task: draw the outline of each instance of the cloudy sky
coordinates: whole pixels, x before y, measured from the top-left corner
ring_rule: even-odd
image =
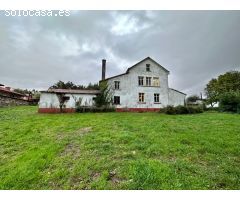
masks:
[[[0,83],[19,88],[25,88],[46,89],[59,80],[71,81],[77,84],[97,83],[101,76],[101,59],[105,58],[107,62],[107,77],[125,72],[127,68],[148,56],[154,59],[170,71],[169,80],[170,87],[180,90],[189,94],[199,94],[210,79],[230,70],[240,70],[240,11],[71,11],[69,17],[7,17],[0,13]]]

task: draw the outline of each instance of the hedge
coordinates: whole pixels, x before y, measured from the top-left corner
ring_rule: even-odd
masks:
[[[178,105],[180,106],[173,107],[175,106],[168,106],[160,109],[160,113],[163,113],[171,115],[182,114],[191,114],[202,113],[203,111],[202,107],[198,107],[184,106]]]

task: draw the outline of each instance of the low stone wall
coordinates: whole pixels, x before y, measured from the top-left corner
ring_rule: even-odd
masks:
[[[12,98],[10,97],[4,96],[0,94],[0,107],[14,106],[23,105],[29,105],[29,102],[28,101],[16,98]]]

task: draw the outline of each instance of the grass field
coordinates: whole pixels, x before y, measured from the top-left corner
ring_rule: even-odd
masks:
[[[37,114],[37,107],[17,107],[13,108],[0,108],[0,189],[240,189],[240,114],[207,113],[192,115],[171,116],[157,113],[98,113],[76,114]]]

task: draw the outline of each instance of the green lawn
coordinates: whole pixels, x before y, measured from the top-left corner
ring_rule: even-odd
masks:
[[[180,115],[172,116],[155,113],[98,113],[76,114],[37,114],[37,107],[16,107],[12,108],[0,108],[0,189],[240,189],[240,114],[207,113],[192,115]]]

